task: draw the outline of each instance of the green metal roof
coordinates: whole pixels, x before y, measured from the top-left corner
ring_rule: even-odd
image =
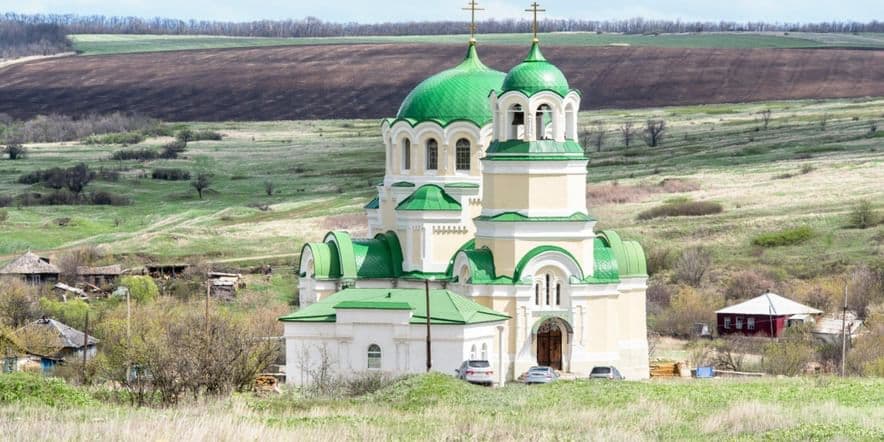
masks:
[[[341,275],[340,264],[337,247],[334,243],[307,243],[302,247],[301,256],[304,256],[304,250],[308,248],[311,250],[314,261],[314,275],[300,275],[312,277],[316,279],[338,279]]]
[[[563,73],[554,65],[546,60],[540,50],[539,43],[534,41],[528,55],[523,62],[511,69],[504,79],[501,94],[512,91],[519,91],[529,97],[542,91],[551,91],[563,97],[569,93],[570,89],[568,82]]]
[[[593,221],[593,218],[581,212],[576,212],[568,217],[555,217],[551,216],[537,217],[530,217],[517,212],[505,212],[500,214],[492,216],[480,216],[474,219],[480,221],[507,222],[584,222]]]
[[[397,206],[396,210],[411,211],[460,211],[462,208],[461,204],[454,198],[447,194],[439,185],[428,184],[420,187],[414,193],[404,200]]]
[[[388,309],[392,306],[403,307],[407,305],[413,312],[411,324],[426,324],[427,313],[426,296],[423,289],[345,289],[296,312],[279,318],[282,322],[336,322],[336,308],[343,304],[346,308],[379,309]],[[447,290],[430,290],[430,323],[438,325],[453,325],[476,324],[508,320],[509,316],[481,305]],[[346,307],[353,305],[358,307]]]
[[[379,209],[380,207],[379,201],[379,197],[376,197],[369,202],[369,203],[364,206],[364,209]]]
[[[489,68],[482,63],[478,56],[475,45],[471,43],[464,59],[458,66],[429,77],[412,90],[402,103],[395,121],[405,120],[414,125],[427,121],[435,121],[443,126],[456,121],[469,121],[480,127],[492,122],[492,114],[488,99],[489,92],[500,89],[505,76],[503,73]]]
[[[302,256],[305,248],[310,248],[314,258],[314,275],[309,275],[316,279],[380,279],[395,278],[402,275],[402,255],[400,243],[395,233],[391,232],[379,234],[374,239],[359,239],[353,240],[347,232],[328,232],[324,243],[311,243],[305,244],[302,250]]]
[[[602,239],[598,237],[594,239],[594,271],[592,277],[587,279],[585,282],[594,283],[614,283],[619,281],[619,277],[618,264],[613,251]]]
[[[599,237],[611,248],[618,265],[619,273],[621,277],[628,276],[647,276],[647,267],[645,254],[640,244],[634,241],[623,241],[616,232],[610,230],[606,230],[599,233]]]
[[[517,140],[510,140],[506,141],[493,141],[487,151],[486,160],[506,161],[521,160],[587,160],[583,149],[575,140],[568,140],[561,142],[550,140],[529,141]]]
[[[358,301],[355,300],[351,301],[343,301],[333,306],[334,309],[364,309],[387,310],[413,310],[410,304],[406,302],[402,302],[385,300],[378,300]]]

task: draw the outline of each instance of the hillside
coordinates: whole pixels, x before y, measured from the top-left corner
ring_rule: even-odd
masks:
[[[19,118],[51,113],[80,114],[132,111],[172,121],[199,121],[376,118],[393,116],[408,91],[427,76],[453,65],[463,56],[464,45],[388,44],[302,46],[150,53],[91,57],[72,57],[21,64],[0,69],[0,112]],[[851,49],[742,49],[562,46],[545,48],[545,55],[562,69],[574,87],[583,91],[583,109],[638,107],[775,100],[884,96],[884,51]],[[480,52],[487,65],[506,71],[525,55],[526,47],[510,45],[482,45]]]

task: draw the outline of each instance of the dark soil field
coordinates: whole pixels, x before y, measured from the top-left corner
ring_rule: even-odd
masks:
[[[190,51],[64,58],[14,65],[0,70],[0,111],[21,119],[48,113],[76,114],[133,111],[166,120],[191,121],[374,118],[393,116],[407,92],[425,77],[456,64],[465,52],[464,46],[368,44]],[[884,96],[884,51],[835,49],[688,49],[621,47],[546,47],[543,53],[563,70],[574,87],[583,91],[583,109],[640,107],[794,99]],[[482,45],[479,52],[486,64],[506,72],[527,53],[527,47]]]

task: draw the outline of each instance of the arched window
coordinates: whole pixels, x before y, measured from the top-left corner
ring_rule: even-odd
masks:
[[[519,132],[524,130],[525,119],[524,112],[521,105],[516,104],[509,109],[509,119],[511,123],[510,130],[509,139],[514,140],[519,138]]]
[[[543,140],[548,139],[546,131],[547,125],[551,122],[552,116],[552,112],[549,105],[543,104],[538,109],[535,115],[535,136],[537,140]]]
[[[535,281],[535,303],[536,305],[540,305],[540,285],[541,285],[540,281]]]
[[[546,300],[546,305],[551,305],[551,291],[550,286],[551,278],[550,274],[546,274],[545,277]]]
[[[411,144],[410,139],[406,138],[403,142],[403,170],[411,170]]]
[[[488,348],[487,343],[483,343],[481,347],[481,360],[488,360]]]
[[[470,360],[475,360],[477,357],[477,348],[475,344],[473,344],[470,351]]]
[[[438,170],[438,142],[434,139],[429,139],[426,144],[426,170]]]
[[[456,171],[469,171],[471,167],[471,146],[470,142],[466,139],[459,139],[456,144]]]
[[[569,103],[565,110],[565,120],[566,126],[565,130],[566,138],[576,140],[576,114],[574,110],[574,105]]]
[[[367,369],[381,369],[381,348],[376,344],[372,344],[368,347],[367,360]]]
[[[558,306],[562,305],[561,304],[561,293],[562,285],[560,282],[556,284],[555,303]]]

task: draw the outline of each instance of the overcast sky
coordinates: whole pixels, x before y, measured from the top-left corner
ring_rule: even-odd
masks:
[[[0,11],[27,13],[74,13],[82,15],[98,14],[120,16],[187,18],[232,21],[297,18],[312,16],[328,21],[355,21],[366,23],[393,21],[466,19],[469,13],[458,10],[469,1],[373,0],[332,0],[318,1],[288,0],[0,0]],[[727,0],[629,0],[620,2],[589,0],[539,0],[552,18],[609,19],[636,17],[693,20],[765,21],[770,22],[868,21],[884,19],[884,0]],[[528,17],[522,10],[532,1],[528,0],[479,0],[480,5],[487,9],[480,18],[517,18]]]

